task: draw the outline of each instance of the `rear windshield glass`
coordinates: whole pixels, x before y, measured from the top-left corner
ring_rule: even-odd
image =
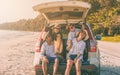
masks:
[[[45,13],[48,18],[52,20],[63,19],[63,20],[70,19],[80,19],[82,17],[83,13],[84,12],[75,12],[71,11],[67,11],[65,12],[59,12],[49,13]]]

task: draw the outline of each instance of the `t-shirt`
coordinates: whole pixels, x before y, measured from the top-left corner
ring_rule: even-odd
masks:
[[[75,55],[79,53],[81,54],[80,58],[78,59],[82,59],[84,51],[84,50],[86,46],[85,42],[82,40],[78,42],[77,41],[75,37],[72,41],[73,44],[71,49],[70,50],[68,54],[71,55]]]
[[[71,40],[73,40],[75,37],[75,32],[69,32],[68,37],[67,44],[68,46],[68,41]]]
[[[71,40],[75,38],[75,32],[69,32],[68,36],[68,40]]]
[[[40,57],[47,56],[52,57],[56,57],[55,53],[54,52],[54,45],[48,45],[47,42],[44,42],[42,45],[40,55]]]

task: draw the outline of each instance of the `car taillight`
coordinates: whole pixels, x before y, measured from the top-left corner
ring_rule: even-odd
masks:
[[[35,49],[35,52],[40,52],[40,47],[38,45]]]
[[[86,66],[87,69],[93,69],[97,67],[91,65],[90,66]]]
[[[40,52],[40,49],[36,49],[36,52]]]
[[[34,67],[36,68],[34,69],[42,68],[42,66],[38,65]]]
[[[96,52],[96,50],[97,52],[96,47],[91,47],[90,50],[90,52]]]

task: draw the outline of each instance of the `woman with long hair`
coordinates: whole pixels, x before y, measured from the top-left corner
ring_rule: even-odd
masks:
[[[83,57],[83,53],[86,46],[86,45],[83,39],[85,38],[86,34],[86,32],[84,31],[78,31],[80,32],[76,32],[76,38],[73,39],[72,42],[68,43],[67,50],[69,50],[67,60],[67,65],[65,73],[65,75],[70,75],[70,71],[73,64],[75,64],[76,70],[76,75],[81,75],[81,67],[82,61],[81,61]]]

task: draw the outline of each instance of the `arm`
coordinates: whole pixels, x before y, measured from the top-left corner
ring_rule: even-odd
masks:
[[[45,61],[49,63],[48,59],[46,57],[46,47],[44,43],[41,48],[40,56],[41,56],[42,61]]]
[[[69,50],[72,48],[72,40],[68,40],[68,47],[67,45],[66,49]]]
[[[57,38],[58,46],[57,48],[59,51],[62,44],[62,40],[61,37],[63,37],[59,34],[58,33]],[[61,53],[61,52],[60,51],[60,53]]]
[[[45,51],[45,46],[46,45],[42,44],[40,55],[41,59],[44,57],[45,57],[46,49]]]
[[[69,45],[65,48],[68,50],[70,50],[72,47],[72,39],[70,31],[68,35],[68,40],[67,45]]]
[[[81,55],[82,53],[83,55],[86,45],[84,41],[80,47],[80,49],[79,53],[78,53],[76,58],[78,59]]]

